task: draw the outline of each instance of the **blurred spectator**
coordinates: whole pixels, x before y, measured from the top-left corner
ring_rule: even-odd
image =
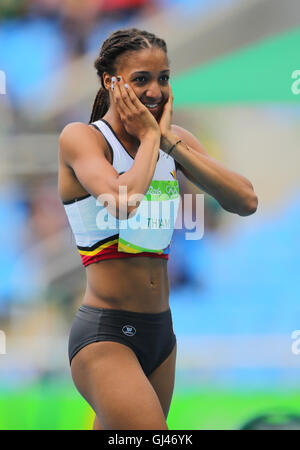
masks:
[[[61,6],[63,2],[64,1],[58,0],[30,0],[28,6],[29,14],[33,16],[37,16],[52,19],[56,19],[59,17],[60,13]]]
[[[24,19],[28,18],[37,19],[41,18],[48,19],[53,22],[59,22],[65,37],[68,50],[68,54],[70,57],[82,55],[87,51],[87,41],[90,35],[97,25],[100,25],[101,19],[105,20],[110,19],[115,21],[129,19],[133,16],[142,12],[150,13],[157,11],[157,5],[155,0],[52,0],[2,0],[0,8],[0,19],[8,19],[17,18]]]
[[[0,20],[12,19],[24,16],[26,15],[28,6],[28,0],[1,0],[0,7]]]
[[[117,22],[125,23],[138,14],[145,12],[146,14],[155,12],[156,8],[154,0],[88,0],[84,2],[80,0],[64,0],[61,4],[61,25],[65,35],[69,56],[79,56],[88,51],[89,47],[88,42],[91,34],[100,30],[105,22],[112,21],[116,28],[124,26]]]
[[[29,211],[30,213],[28,226],[31,236],[31,240],[35,243],[44,240],[60,231],[65,226],[67,226],[67,220],[58,197],[57,188],[57,179],[47,181],[45,177],[41,177],[41,180],[33,181],[30,188],[29,197]],[[53,242],[51,248],[49,248],[49,253],[58,250],[53,248]],[[60,245],[58,241],[56,245]]]
[[[19,102],[26,100],[45,78],[49,77],[66,64],[69,59],[75,58],[97,48],[109,33],[118,28],[130,26],[130,19],[143,12],[147,13],[156,11],[156,0],[12,0],[2,0],[0,7],[0,18],[2,22],[0,30],[0,40],[1,68],[7,75],[7,93],[14,109],[17,113]],[[18,58],[14,57],[18,53]]]
[[[46,264],[54,258],[61,252],[62,244],[59,239],[49,239],[67,226],[67,220],[58,198],[56,180],[45,178],[36,180],[32,179],[29,186],[13,184],[2,185],[0,191],[0,241],[3,252],[0,258],[0,315],[8,316],[10,304],[34,300],[43,287],[41,284],[43,280],[41,275]]]
[[[103,0],[101,9],[103,13],[108,13],[110,14],[115,13],[126,12],[129,14],[135,13],[134,14],[142,12],[151,13],[156,12],[158,8],[157,2],[153,0]]]
[[[67,45],[67,50],[70,57],[75,56],[79,56],[85,53],[87,50],[86,46],[88,37],[97,23],[100,16],[100,9],[102,4],[102,0],[87,0],[83,2],[80,0],[64,0],[61,5],[61,24],[65,37]]]

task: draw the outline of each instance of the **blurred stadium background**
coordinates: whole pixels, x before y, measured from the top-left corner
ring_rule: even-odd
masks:
[[[300,216],[300,84],[296,81],[300,74],[299,48],[300,36],[300,3],[296,0],[113,0],[1,0],[0,5],[0,70],[6,74],[6,85],[0,89],[0,240],[2,251],[0,258],[0,328],[6,336],[6,353],[0,354],[0,429],[86,429],[92,427],[93,413],[72,384],[67,357],[68,332],[75,313],[82,300],[85,284],[85,274],[75,247],[57,191],[57,161],[58,135],[66,123],[74,121],[88,122],[93,101],[99,86],[93,62],[104,39],[115,29],[134,26],[155,32],[167,41],[172,72],[171,82],[175,98],[174,122],[193,132],[211,155],[225,165],[251,179],[259,199],[259,208],[253,216],[241,217],[224,211],[212,197],[205,195],[205,231],[201,241],[184,240],[184,230],[176,230],[169,262],[171,289],[170,301],[178,344],[178,355],[175,390],[168,421],[169,428],[180,430],[207,429],[239,429],[248,421],[261,414],[300,414],[300,358],[296,338],[300,323],[299,282],[300,250],[299,230]],[[181,177],[182,192],[201,192]]]

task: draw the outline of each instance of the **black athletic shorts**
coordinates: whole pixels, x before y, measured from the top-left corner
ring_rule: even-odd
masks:
[[[173,331],[173,326],[171,312],[170,308],[164,312],[158,313],[143,313],[121,310],[91,307],[83,304],[78,310],[71,328],[68,348],[70,364],[77,352],[90,343],[102,341],[112,341],[121,343],[131,348],[136,355],[146,376],[150,375],[170,354],[176,342],[176,337]]]

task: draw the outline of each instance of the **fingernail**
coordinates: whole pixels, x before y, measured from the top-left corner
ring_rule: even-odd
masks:
[[[129,87],[127,83],[123,85],[126,87],[124,88],[128,89]]]
[[[112,80],[113,83],[116,82],[116,76],[115,78],[113,75]]]

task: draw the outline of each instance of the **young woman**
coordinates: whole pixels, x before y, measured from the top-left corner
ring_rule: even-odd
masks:
[[[87,274],[87,283],[83,304],[77,312],[69,338],[69,355],[72,377],[76,387],[96,413],[94,429],[168,429],[166,422],[174,386],[176,351],[176,338],[173,331],[169,299],[167,263],[174,222],[160,212],[155,206],[171,205],[175,216],[178,209],[179,194],[176,170],[181,170],[186,177],[217,200],[225,210],[244,216],[254,213],[257,207],[257,199],[251,183],[244,177],[227,169],[209,156],[195,137],[188,131],[172,123],[172,93],[169,82],[170,71],[165,42],[151,33],[133,28],[115,32],[104,42],[95,66],[102,85],[97,95],[89,125],[81,123],[69,123],[62,131],[60,139],[58,188]],[[140,227],[133,226],[138,214]]]

